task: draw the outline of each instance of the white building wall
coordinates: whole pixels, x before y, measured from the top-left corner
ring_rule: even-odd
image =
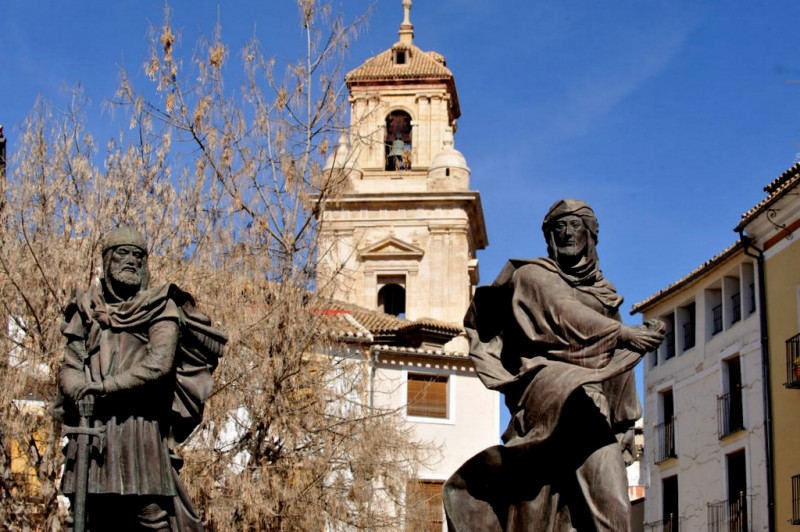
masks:
[[[746,464],[749,530],[767,530],[767,524],[763,400],[759,322],[758,312],[750,313],[749,286],[753,279],[753,264],[740,253],[694,282],[645,311],[645,318],[674,316],[676,334],[682,334],[681,310],[693,299],[696,311],[696,346],[682,351],[683,338],[676,338],[676,354],[667,360],[665,345],[660,350],[657,366],[652,353],[645,356],[645,455],[642,465],[642,476],[646,485],[645,522],[652,523],[664,519],[662,504],[662,481],[677,474],[680,530],[709,530],[708,504],[728,499],[728,478],[726,456],[744,449]],[[726,360],[739,356],[740,360],[744,430],[720,438],[718,431],[718,397],[727,392]],[[663,393],[671,389],[674,403],[676,457],[656,464],[656,426],[664,421]],[[723,311],[723,330],[714,334],[711,308],[721,304]],[[734,324],[731,298],[738,289],[741,295],[741,319]]]
[[[458,357],[453,362],[414,360],[409,357],[384,360],[376,365],[373,380],[373,397],[375,406],[401,410],[419,442],[424,442],[431,450],[421,465],[417,474],[420,479],[446,480],[469,458],[488,447],[499,444],[499,393],[486,389],[475,373],[467,357]],[[409,372],[449,375],[448,419],[409,417],[405,411],[407,400],[407,377]]]

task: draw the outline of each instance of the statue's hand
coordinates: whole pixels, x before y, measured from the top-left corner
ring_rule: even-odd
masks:
[[[93,415],[95,400],[95,394],[88,394],[83,397],[77,401],[78,414],[82,417],[90,417]]]
[[[631,327],[623,325],[621,331],[621,341],[623,346],[641,354],[643,354],[656,349],[664,339],[664,334],[657,328],[652,328],[647,325],[642,325]]]
[[[625,433],[617,434],[617,436],[625,465],[628,466],[632,464],[636,459],[638,455],[635,444],[635,428],[630,426]]]
[[[79,401],[89,394],[94,395],[99,395],[105,393],[103,382],[98,382],[90,381],[83,385],[78,391],[76,395],[76,401]]]

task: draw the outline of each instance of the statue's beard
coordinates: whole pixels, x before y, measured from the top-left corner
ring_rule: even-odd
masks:
[[[110,273],[112,280],[117,283],[123,285],[127,288],[137,288],[141,286],[142,282],[142,275],[141,270],[131,271],[127,269],[120,268],[118,269],[113,269]]]
[[[566,257],[572,259],[578,258],[584,255],[586,251],[585,246],[581,247],[575,244],[569,244],[557,247],[557,250],[559,257]]]

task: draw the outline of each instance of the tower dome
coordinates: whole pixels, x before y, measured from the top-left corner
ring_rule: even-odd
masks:
[[[445,188],[468,189],[469,183],[470,170],[462,153],[454,148],[452,129],[448,128],[444,140],[444,146],[442,150],[433,157],[429,168],[428,177],[434,180],[442,180],[453,181]]]

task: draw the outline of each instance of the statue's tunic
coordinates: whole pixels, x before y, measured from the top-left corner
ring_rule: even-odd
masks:
[[[631,372],[641,355],[617,348],[621,325],[618,309],[622,299],[596,269],[580,279],[566,274],[550,259],[510,261],[492,286],[479,288],[465,320],[476,371],[487,387],[504,393],[512,418],[503,436],[504,445],[490,448],[469,460],[445,485],[445,504],[451,529],[461,532],[468,530],[628,530],[627,480],[617,439],[642,413]]]
[[[66,311],[63,331],[68,343],[59,379],[61,392],[68,397],[74,397],[87,378],[104,384],[106,394],[97,399],[93,419],[94,427],[105,427],[105,437],[93,438],[90,460],[88,492],[98,494],[176,496],[181,488],[170,461],[169,440],[183,441],[202,417],[202,406],[211,391],[211,372],[215,368],[225,340],[224,334],[209,327],[210,320],[195,308],[191,296],[171,284],[140,292],[130,301],[119,301],[108,291],[98,287],[78,295]],[[72,435],[65,450],[66,464],[62,488],[65,494],[74,494],[77,441]],[[67,400],[64,415],[67,425],[77,425],[77,413]]]

